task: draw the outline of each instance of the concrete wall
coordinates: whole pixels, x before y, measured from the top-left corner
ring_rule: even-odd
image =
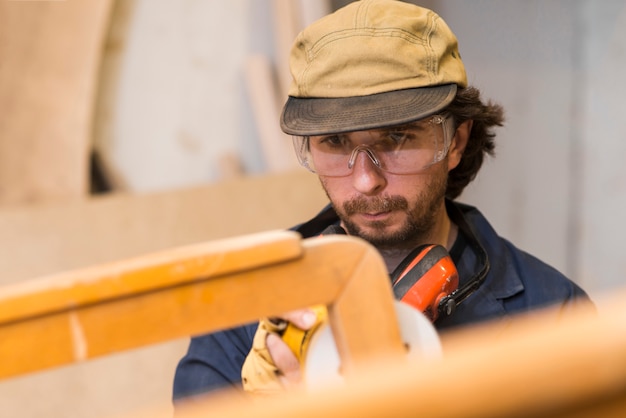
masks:
[[[487,163],[476,182],[464,193],[463,200],[476,204],[484,211],[500,233],[528,251],[549,262],[581,284],[594,296],[626,283],[622,275],[624,265],[619,234],[625,224],[620,215],[626,208],[626,171],[620,160],[624,150],[623,138],[626,133],[623,98],[626,88],[618,75],[626,60],[625,4],[621,1],[518,1],[514,2],[442,0],[438,2],[440,12],[459,37],[461,50],[471,83],[481,88],[485,95],[503,104],[507,112],[507,125],[498,132],[497,157]]]
[[[147,192],[201,184],[220,179],[219,167],[221,159],[234,154],[241,155],[242,163],[249,173],[259,173],[263,170],[257,138],[251,127],[250,109],[245,96],[244,62],[247,56],[257,45],[251,45],[252,40],[260,39],[271,45],[271,36],[266,28],[259,29],[259,23],[267,25],[268,17],[265,9],[248,0],[236,0],[225,2],[197,1],[133,0],[129,2],[117,2],[118,17],[127,22],[115,35],[115,42],[109,43],[104,60],[116,62],[102,76],[108,81],[107,102],[101,102],[96,117],[100,118],[96,132],[96,141],[115,171],[120,174],[129,190]],[[259,38],[254,35],[260,31],[265,35]]]

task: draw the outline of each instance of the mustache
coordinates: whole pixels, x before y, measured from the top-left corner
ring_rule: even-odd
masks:
[[[398,196],[379,197],[371,198],[365,198],[361,196],[343,203],[342,207],[346,215],[350,216],[359,213],[373,213],[397,210],[404,210],[408,209],[408,202],[404,197]]]

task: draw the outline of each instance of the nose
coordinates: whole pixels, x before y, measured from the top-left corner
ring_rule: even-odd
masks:
[[[352,170],[351,175],[353,186],[357,191],[365,195],[374,195],[380,192],[385,186],[387,181],[380,167],[380,162],[374,153],[369,149],[365,147],[357,147],[353,154],[349,165]]]

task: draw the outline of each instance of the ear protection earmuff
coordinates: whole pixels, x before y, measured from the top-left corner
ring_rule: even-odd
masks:
[[[461,286],[456,268],[450,256],[445,248],[439,245],[427,245],[416,248],[404,259],[391,275],[392,282],[396,298],[406,301],[421,311],[433,321],[439,318],[451,315],[461,303],[479,289],[485,280],[490,268],[489,258],[477,235],[467,221],[460,208],[451,201],[446,200],[446,208],[451,220],[459,227],[459,232],[463,234],[476,258],[476,273]],[[347,234],[339,225],[331,225],[323,231],[321,235],[336,234]]]
[[[422,312],[434,323],[440,314],[449,312],[449,307],[442,306],[442,301],[451,301],[448,297],[458,288],[459,282],[458,272],[447,250],[442,245],[429,244],[416,247],[397,267],[391,275],[391,279],[395,298],[412,306]]]
[[[484,281],[490,266],[486,251],[458,208],[451,203],[446,202],[448,206],[448,212],[455,223],[466,238],[476,257],[479,269],[463,286],[459,287],[459,276],[455,265],[448,251],[442,245],[430,244],[420,246],[411,251],[392,273],[391,278],[395,298],[406,303],[420,311],[433,322],[442,317],[451,315],[457,306],[477,290]],[[300,361],[305,355],[313,330],[304,331],[281,319],[269,318],[270,322],[279,327],[281,337]],[[324,229],[320,235],[346,234],[345,230],[338,225],[333,224]],[[318,326],[324,320],[326,313],[325,309],[317,309]]]
[[[446,249],[442,245],[428,244],[415,248],[397,267],[391,275],[391,280],[395,298],[412,306],[422,312],[433,322],[443,313],[451,313],[454,307],[440,306],[445,299],[447,304],[455,302],[448,298],[458,287],[459,281],[457,269]],[[338,225],[329,225],[320,235],[346,234],[345,230]]]

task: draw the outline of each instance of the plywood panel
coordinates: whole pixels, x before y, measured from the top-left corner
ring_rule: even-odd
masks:
[[[37,207],[0,210],[0,255],[0,283],[9,283],[28,278],[81,267],[181,245],[272,229],[287,228],[308,219],[328,202],[316,177],[302,168],[283,174],[249,177],[199,187],[147,194],[122,194],[93,198],[85,201],[43,205]]]
[[[79,1],[0,1],[0,109],[0,204],[20,204],[81,197],[88,191],[88,157],[90,146],[90,121],[102,41],[106,27],[111,0],[87,0]]]

